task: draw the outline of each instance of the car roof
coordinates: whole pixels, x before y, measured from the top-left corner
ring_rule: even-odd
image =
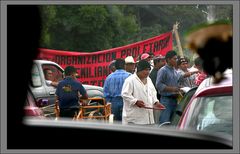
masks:
[[[45,60],[35,60],[33,61],[41,64],[43,63],[46,64],[44,63],[49,63],[56,64],[56,63],[51,61]]]
[[[57,65],[60,69],[61,67],[62,72],[63,71],[65,70],[58,64],[52,61],[44,60],[34,60],[34,63],[42,65],[43,64],[50,64]]]
[[[228,94],[232,94],[232,89],[233,91],[232,84],[232,71],[233,70],[229,69],[224,72],[224,76],[225,78],[219,83],[215,84],[214,81],[213,77],[209,77],[204,80],[199,86],[195,93],[195,97],[206,96],[213,95]]]

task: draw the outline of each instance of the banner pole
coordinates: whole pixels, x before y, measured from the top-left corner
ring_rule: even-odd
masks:
[[[174,23],[173,29],[173,33],[174,32],[177,43],[177,46],[179,51],[180,57],[184,57],[183,52],[181,45],[181,44],[178,32],[177,29],[178,31],[178,27],[179,23],[177,21],[175,25]]]

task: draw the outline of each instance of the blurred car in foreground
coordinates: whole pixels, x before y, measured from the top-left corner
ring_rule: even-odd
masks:
[[[233,102],[232,95],[233,97],[232,77],[232,73],[228,71],[225,74],[225,78],[222,82],[218,84],[214,84],[212,77],[205,79],[200,85],[186,108],[179,122],[178,127],[181,130],[189,130],[202,131],[208,134],[216,134],[220,136],[224,136],[230,140],[232,140],[233,130],[233,119],[232,114],[233,114],[232,110]]]
[[[180,149],[190,149],[199,151],[200,150],[212,149],[216,150],[219,149],[232,150],[232,142],[222,137],[211,134],[207,135],[200,132],[183,131],[179,131],[175,129],[144,126],[138,125],[123,125],[120,123],[110,123],[102,121],[80,120],[82,121],[62,120],[57,120],[57,121],[46,119],[47,120],[29,119],[24,119],[24,123],[27,130],[35,131],[39,132],[39,137],[45,139],[43,144],[42,145],[39,139],[35,142],[31,142],[28,140],[22,144],[21,143],[21,148],[24,148],[33,147],[37,149],[51,149],[52,151],[59,148],[62,149],[73,149],[78,150],[87,149],[95,153],[97,152],[93,150],[102,151],[100,149],[110,150],[109,153],[114,153],[114,150],[121,150],[129,149],[133,152],[133,149],[150,150],[145,152],[150,154],[153,149],[156,153],[156,150],[174,150],[171,152],[175,153],[177,148],[180,152]],[[49,134],[51,139],[46,139]]]

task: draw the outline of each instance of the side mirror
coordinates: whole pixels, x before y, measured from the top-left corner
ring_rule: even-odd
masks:
[[[36,101],[36,105],[39,107],[43,107],[49,105],[49,100],[47,99],[40,99]]]

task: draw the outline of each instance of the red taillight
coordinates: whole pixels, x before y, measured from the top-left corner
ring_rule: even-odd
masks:
[[[28,116],[43,116],[43,114],[42,110],[37,107],[25,107],[25,115]]]

